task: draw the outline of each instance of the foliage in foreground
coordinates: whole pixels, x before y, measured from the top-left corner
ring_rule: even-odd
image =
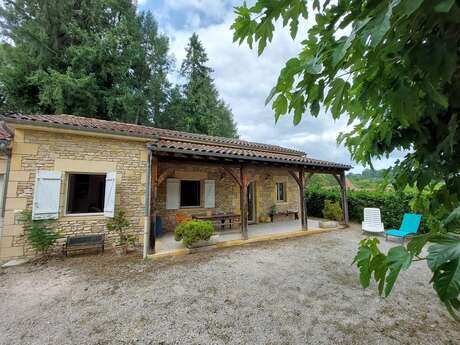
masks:
[[[361,240],[358,252],[353,261],[358,266],[360,273],[360,282],[363,287],[368,287],[372,276],[377,283],[379,294],[385,297],[389,295],[401,270],[406,270],[413,261],[426,260],[429,267],[433,274],[431,282],[440,299],[446,306],[451,315],[460,323],[460,318],[456,312],[460,307],[460,303],[458,299],[460,274],[460,243],[458,235],[451,233],[443,233],[439,228],[437,232],[433,231],[413,238],[407,246],[396,246],[390,249],[386,255],[378,249],[379,240],[375,238],[369,238]],[[421,257],[422,249],[427,243],[431,244],[428,249],[427,257]],[[460,212],[459,208],[454,212]],[[442,226],[448,226],[447,222]]]
[[[176,227],[174,233],[174,237],[176,241],[182,241],[187,247],[201,240],[206,241],[210,239],[214,232],[214,228],[211,222],[199,220],[183,221]]]
[[[360,250],[372,251],[379,262],[376,279],[381,283],[381,276],[391,280],[386,289],[389,294],[401,269],[408,267],[421,247],[430,244],[428,265],[433,272],[432,284],[440,299],[454,317],[460,310],[460,228],[458,207],[460,203],[460,55],[460,5],[456,0],[396,0],[372,1],[352,0],[325,1],[279,0],[274,1],[258,0],[251,8],[244,4],[236,8],[236,18],[233,25],[235,41],[246,42],[251,48],[256,43],[260,55],[273,37],[276,21],[281,20],[284,27],[288,25],[293,39],[297,36],[299,24],[303,25],[310,14],[314,13],[314,22],[301,42],[302,48],[299,54],[287,62],[266,102],[271,102],[276,118],[292,113],[294,124],[298,124],[305,112],[318,117],[322,105],[327,108],[335,119],[346,115],[354,129],[340,135],[338,139],[347,146],[354,160],[372,166],[372,159],[387,156],[396,150],[406,152],[405,158],[397,163],[393,171],[392,181],[398,191],[402,191],[408,186],[418,189],[413,206],[422,211],[429,233],[413,241],[416,251],[399,247],[386,255],[377,251],[377,242],[371,250],[368,242],[362,243]]]
[[[57,240],[60,236],[60,234],[54,230],[55,224],[55,220],[32,220],[32,212],[28,210],[23,210],[20,217],[20,221],[22,224],[26,234],[28,240],[34,249],[42,255],[47,255],[50,248],[55,244]]]

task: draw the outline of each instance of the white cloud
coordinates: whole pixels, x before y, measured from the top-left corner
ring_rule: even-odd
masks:
[[[211,25],[192,28],[193,25],[186,25],[184,29],[177,29],[171,26],[166,27],[167,32],[171,39],[171,49],[178,63],[181,63],[185,55],[185,47],[192,33],[197,32],[208,54],[209,64],[214,70],[214,77],[216,86],[221,96],[232,108],[241,138],[252,141],[268,143],[304,150],[310,157],[321,159],[353,164],[347,150],[342,146],[337,145],[336,138],[339,132],[347,129],[347,119],[343,118],[335,122],[330,115],[322,112],[317,119],[305,114],[301,123],[297,126],[292,125],[292,116],[283,117],[276,125],[271,107],[265,105],[265,99],[276,82],[280,70],[288,59],[299,52],[301,45],[297,42],[293,42],[287,30],[281,29],[277,31],[272,42],[267,48],[265,53],[260,58],[255,50],[250,50],[245,44],[240,46],[232,40],[233,33],[230,29],[234,16],[228,7],[223,6],[221,1],[195,1],[175,0],[167,2],[169,7],[174,9],[189,8],[195,8],[195,15],[202,9],[207,7],[220,18],[225,7],[224,15],[220,23]],[[387,167],[395,160],[384,159],[377,162],[376,166],[380,168]],[[361,166],[354,170],[359,172]]]

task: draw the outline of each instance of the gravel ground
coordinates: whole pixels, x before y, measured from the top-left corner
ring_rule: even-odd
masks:
[[[144,263],[135,254],[121,259],[111,255],[74,257],[63,260],[53,260],[43,266],[29,265],[0,270],[0,344],[295,344],[460,344],[460,326],[451,320],[429,285],[430,274],[424,262],[415,263],[408,271],[403,273],[392,295],[386,299],[379,298],[374,287],[365,291],[359,287],[356,268],[350,264],[362,234],[355,228],[294,239],[165,259],[160,261]]]

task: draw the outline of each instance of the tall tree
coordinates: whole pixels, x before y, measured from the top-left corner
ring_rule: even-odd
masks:
[[[158,28],[152,16],[148,13],[137,16],[135,8],[130,0],[51,0],[45,1],[23,0],[14,1],[6,0],[0,8],[0,25],[2,29],[2,43],[0,49],[0,93],[4,95],[4,108],[34,113],[65,113],[148,124],[156,113],[164,107],[164,99],[169,87],[166,77],[170,62],[168,56],[168,39],[158,33]]]
[[[186,57],[183,62],[181,68],[181,73],[186,81],[183,87],[183,100],[182,100],[184,116],[178,124],[178,129],[190,132],[229,137],[237,137],[237,132],[232,113],[227,105],[220,99],[211,75],[212,69],[207,66],[208,58],[204,48],[202,44],[199,40],[198,35],[194,33],[191,37],[186,48]]]
[[[401,246],[393,248],[386,254],[378,250],[378,239],[364,240],[355,259],[360,269],[362,286],[368,287],[372,275],[378,283],[379,293],[389,295],[400,272],[409,267],[413,260],[425,260],[433,273],[432,284],[440,299],[455,318],[459,319],[460,304],[460,89],[460,7],[457,0],[386,0],[380,1],[344,0],[319,2],[314,0],[312,5],[315,23],[301,41],[303,46],[299,55],[290,59],[282,70],[268,100],[274,99],[272,104],[276,119],[288,113],[293,113],[294,124],[299,123],[305,111],[317,117],[321,104],[330,109],[334,119],[348,114],[353,130],[340,136],[356,161],[371,165],[371,158],[386,156],[398,149],[408,150],[407,155],[394,168],[394,182],[401,190],[407,185],[416,186],[420,195],[415,201],[415,208],[423,212],[427,233],[414,238],[407,247]],[[252,8],[244,4],[236,9],[237,16],[233,25],[235,41],[246,41],[251,47],[256,42],[260,55],[273,36],[276,21],[281,18],[284,26],[289,25],[292,37],[296,38],[299,22],[303,25],[310,13],[305,0],[282,0],[272,1],[258,0]],[[424,245],[429,245],[427,258],[421,255]]]
[[[169,40],[167,36],[159,33],[158,26],[151,12],[143,12],[139,14],[140,27],[142,35],[142,47],[144,55],[142,67],[146,66],[145,72],[140,74],[143,78],[145,88],[144,93],[147,104],[146,109],[147,113],[144,121],[137,121],[151,124],[155,122],[155,118],[161,117],[166,111],[169,101],[169,97],[171,93],[171,84],[168,79],[168,74],[171,70],[173,61],[169,54]]]

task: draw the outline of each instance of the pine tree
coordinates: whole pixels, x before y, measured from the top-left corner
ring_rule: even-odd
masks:
[[[211,76],[212,69],[207,66],[208,58],[204,48],[202,44],[199,40],[198,35],[194,33],[191,37],[188,45],[186,48],[186,57],[181,66],[181,74],[185,78],[186,82],[183,88],[184,99],[183,102],[183,111],[185,116],[180,124],[181,129],[189,132],[230,137],[237,137],[237,132],[232,113],[227,105],[220,99]]]
[[[3,31],[3,42],[0,46],[0,92],[4,97],[2,109],[35,113],[65,113],[147,124],[151,123],[156,113],[164,109],[169,86],[166,76],[171,62],[168,56],[169,43],[167,38],[159,34],[156,22],[150,13],[136,15],[136,10],[130,0],[52,0],[44,1],[23,0],[19,1],[4,1],[0,8],[0,25]]]

